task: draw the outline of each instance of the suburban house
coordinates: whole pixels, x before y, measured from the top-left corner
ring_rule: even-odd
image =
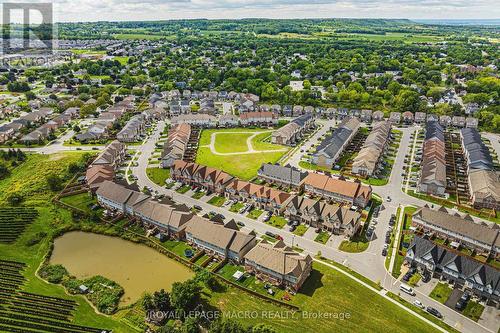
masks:
[[[412,112],[408,111],[404,112],[403,112],[402,116],[404,124],[412,124],[414,120],[414,116]]]
[[[488,257],[495,257],[499,254],[500,248],[500,242],[499,231],[495,225],[491,226],[474,222],[474,220],[468,215],[463,216],[454,212],[449,212],[446,208],[442,207],[436,210],[432,209],[427,206],[423,206],[416,210],[412,217],[412,225],[427,235],[434,236],[451,241],[456,247],[461,246],[468,248]]]
[[[198,216],[194,216],[188,224],[185,230],[185,236],[187,241],[192,245],[203,250],[209,254],[223,259],[227,258],[239,263],[243,262],[245,256],[256,244],[256,237],[254,232],[246,233],[239,231],[235,221],[230,221],[224,225],[211,222]]]
[[[314,118],[312,114],[305,114],[297,118],[296,118],[289,123],[278,129],[272,133],[271,140],[273,144],[289,145],[293,145],[301,140],[305,132],[314,127]]]
[[[256,277],[262,280],[267,281],[276,285],[288,287],[295,291],[299,290],[304,282],[311,273],[313,260],[310,255],[305,256],[296,252],[290,247],[286,246],[284,242],[279,241],[273,245],[265,241],[261,241],[246,254],[245,259],[245,270],[250,273],[255,274]]]
[[[239,124],[239,119],[236,115],[230,114],[223,114],[225,115],[221,115],[219,119],[219,127],[237,127]]]
[[[420,178],[418,186],[420,192],[440,196],[444,195],[446,188],[446,165],[445,152],[444,131],[440,124],[436,121],[428,121],[426,127],[425,139],[423,145],[423,154],[420,174]]]
[[[371,198],[372,192],[371,186],[364,185],[358,181],[351,181],[318,173],[311,172],[304,180],[304,189],[311,194],[320,196],[334,201],[348,203],[363,208],[367,206]]]
[[[162,168],[167,168],[171,167],[175,160],[182,160],[187,149],[189,141],[191,134],[191,125],[187,124],[179,124],[171,128],[169,132],[168,137],[163,146],[163,150],[161,156],[161,164]]]
[[[382,159],[388,145],[391,129],[391,123],[386,121],[382,121],[374,123],[372,130],[368,136],[359,152],[355,157],[352,164],[352,168],[351,172],[365,177],[367,176],[371,176],[377,173],[379,167],[379,163]]]
[[[493,161],[491,156],[489,150],[483,142],[479,133],[475,128],[464,128],[460,130],[461,141],[467,163],[469,172],[473,169],[493,170]]]
[[[275,189],[270,187],[259,185],[236,179],[231,182],[228,185],[225,189],[225,196],[231,199],[251,203],[258,208],[266,210],[279,215],[284,209],[287,201],[292,195],[286,192]]]
[[[416,112],[414,118],[415,123],[420,124],[426,122],[426,114],[423,112]]]
[[[319,200],[311,199],[304,196],[293,196],[287,203],[284,212],[285,217],[292,221],[297,221],[311,226],[312,227],[322,229],[338,235],[343,235],[349,238],[357,234],[361,227],[361,214],[346,207],[341,206],[337,204],[331,204],[323,202]]]
[[[384,120],[384,113],[381,111],[374,111],[372,115],[372,119],[375,121],[380,121]]]
[[[317,148],[315,153],[312,156],[312,163],[322,167],[333,168],[336,162],[344,150],[349,144],[359,130],[360,124],[359,120],[354,117],[345,117],[332,134],[324,139]]]
[[[372,118],[372,115],[373,111],[369,109],[362,109],[361,112],[361,121],[367,123],[371,122]]]
[[[388,121],[395,125],[398,125],[401,121],[401,113],[399,112],[391,112],[389,116],[389,117]]]
[[[438,245],[427,239],[415,236],[413,241],[410,245],[407,251],[405,261],[411,265],[430,272],[436,276],[446,279],[453,283],[459,289],[464,288],[482,299],[498,303],[500,299],[500,272],[495,268],[475,260],[456,251],[451,250]]]
[[[276,185],[281,186],[292,188],[299,188],[304,180],[308,173],[300,171],[296,168],[289,166],[283,166],[276,164],[264,163],[258,171],[258,177],[268,182]]]

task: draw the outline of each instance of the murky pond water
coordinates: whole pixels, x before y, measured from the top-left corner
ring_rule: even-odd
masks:
[[[128,305],[138,300],[144,292],[151,292],[162,289],[170,290],[173,283],[179,281],[184,281],[192,277],[193,273],[183,265],[165,256],[146,246],[133,243],[119,238],[83,232],[69,232],[55,240],[53,253],[50,260],[51,264],[62,264],[70,274],[80,279],[84,279],[97,275],[101,275],[118,283],[124,288],[125,292],[120,305]]]

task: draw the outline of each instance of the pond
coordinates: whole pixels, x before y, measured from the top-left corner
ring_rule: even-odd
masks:
[[[125,292],[119,305],[125,306],[136,302],[144,292],[152,292],[162,289],[170,291],[173,283],[187,280],[193,276],[193,272],[182,264],[161,254],[146,246],[130,242],[119,238],[84,232],[70,232],[56,239],[54,243],[54,249],[50,260],[50,264],[62,264],[70,274],[80,279],[85,279],[97,275],[101,275],[118,283],[124,288]]]

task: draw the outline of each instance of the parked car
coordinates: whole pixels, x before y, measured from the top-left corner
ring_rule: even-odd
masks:
[[[291,227],[290,225],[289,231],[291,232],[295,231],[296,227],[297,226],[293,225]]]
[[[436,309],[432,307],[428,307],[427,306],[426,311],[429,313],[437,317],[437,318],[441,318],[443,317],[441,313]]]
[[[239,221],[237,223],[238,226],[242,227],[246,226],[245,225],[243,222]]]
[[[387,254],[387,250],[385,247],[382,251],[382,256],[386,256]]]
[[[422,309],[426,308],[425,307],[419,300],[415,300],[413,303],[414,305]]]
[[[387,202],[391,202],[392,200],[390,196],[387,197]]]
[[[386,236],[385,241],[385,243],[389,244],[391,241],[391,240],[390,236]]]
[[[461,297],[457,302],[455,306],[456,309],[459,310],[463,310],[466,306],[470,298],[470,294],[468,292],[464,292],[464,293]]]
[[[425,283],[429,282],[431,278],[431,274],[427,272],[423,274],[422,273],[422,277],[421,281]]]
[[[316,230],[315,228],[315,233],[320,233],[321,232],[321,228],[317,228]]]
[[[275,239],[281,240],[282,242],[283,238],[283,237],[279,235],[275,235]]]
[[[193,208],[200,211],[202,210],[202,207],[198,205],[194,205]]]

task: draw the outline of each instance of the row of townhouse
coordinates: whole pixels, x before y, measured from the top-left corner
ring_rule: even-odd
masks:
[[[240,122],[241,126],[274,126],[278,125],[278,117],[271,112],[247,112],[240,115]]]
[[[328,199],[328,200],[352,205],[363,208],[369,204],[372,194],[372,188],[368,185],[363,185],[359,180],[352,181],[343,179],[342,177],[338,177],[317,173],[310,172],[303,182],[304,190],[313,195]]]
[[[315,124],[314,118],[312,114],[305,114],[294,119],[290,122],[272,133],[271,140],[272,144],[289,145],[295,145],[302,139],[306,132],[314,128]]]
[[[316,151],[312,156],[312,163],[322,167],[333,168],[343,151],[350,143],[357,133],[360,127],[360,123],[358,119],[354,117],[345,117],[331,135],[327,136],[316,149]]]
[[[423,154],[421,166],[419,185],[419,191],[429,194],[441,196],[445,194],[447,184],[446,173],[445,145],[444,136],[444,130],[438,122],[434,121],[429,121],[426,125],[425,139],[423,145]]]
[[[44,107],[26,114],[18,118],[7,124],[0,126],[0,144],[10,140],[17,138],[21,135],[21,130],[28,127],[38,124],[42,124],[54,113],[53,109]]]
[[[478,119],[473,117],[453,116],[453,117],[445,115],[440,116],[433,114],[421,112],[416,112],[414,118],[414,122],[418,124],[423,124],[427,122],[438,122],[441,126],[445,127],[449,127],[451,126],[459,128],[467,127],[468,128],[477,128],[478,124]]]
[[[120,165],[125,159],[127,154],[126,145],[116,140],[105,147],[105,148],[94,160],[89,166],[86,171],[85,179],[88,186],[93,192],[104,182],[113,180]]]
[[[193,163],[181,161],[175,161],[171,170],[171,175],[174,180],[193,186],[197,186],[224,196],[229,199],[253,204],[257,208],[271,212],[276,215],[284,215],[291,220],[307,224],[337,234],[342,234],[348,237],[355,235],[360,230],[360,214],[345,207],[341,207],[337,204],[332,204],[292,194],[269,187],[240,180],[220,170]],[[337,191],[337,195],[343,194],[343,200],[347,197],[349,189],[344,191],[345,187],[353,185],[358,188],[358,183],[350,182],[346,184],[339,181],[340,185],[326,186],[330,191]],[[364,201],[358,200],[352,200],[365,207]],[[297,187],[301,187],[306,183],[307,176]],[[364,195],[359,193],[358,199]]]
[[[121,130],[117,133],[116,138],[121,142],[127,142],[127,143],[139,141],[145,133],[146,125],[146,116],[143,114],[133,115]]]
[[[353,160],[352,169],[352,173],[363,176],[363,177],[370,176],[377,174],[380,169],[380,162],[387,150],[391,132],[391,123],[384,121],[373,123],[372,129],[359,152]]]
[[[278,164],[263,163],[257,173],[258,177],[269,183],[288,188],[299,188],[302,184],[303,180],[307,177],[308,173],[300,170],[294,167],[288,166],[282,166]]]
[[[484,208],[494,209],[498,210],[500,207],[500,184],[499,175],[494,167],[494,163],[488,148],[484,143],[478,131],[473,128],[465,128],[460,131],[461,141],[468,168],[468,182],[471,200],[475,208],[479,209]]]
[[[483,254],[488,257],[498,257],[500,249],[500,237],[498,227],[494,224],[492,225],[477,223],[468,215],[463,216],[455,212],[449,212],[444,206],[437,209],[430,209],[427,205],[417,209],[412,216],[412,225],[424,233],[454,242],[457,246],[459,245],[475,251],[479,254]]]
[[[438,277],[449,280],[458,289],[464,288],[480,298],[498,304],[500,300],[500,271],[494,267],[478,261],[464,255],[457,251],[445,248],[427,239],[415,236],[406,253],[405,261],[414,267],[427,271]]]
[[[163,146],[163,150],[161,156],[161,164],[162,168],[166,168],[171,167],[175,160],[182,160],[186,151],[188,147],[189,139],[191,135],[191,125],[187,124],[180,124],[172,127],[169,132],[168,137]]]
[[[173,238],[186,241],[194,247],[204,251],[213,256],[233,261],[239,264],[244,264],[245,270],[263,280],[298,291],[311,272],[312,266],[312,259],[309,255],[303,256],[281,242],[273,245],[274,249],[267,252],[266,256],[262,257],[262,249],[269,246],[265,241],[258,243],[254,232],[246,233],[238,230],[236,222],[232,220],[225,224],[215,223],[191,213],[186,207],[176,206],[171,202],[153,200],[150,196],[110,181],[105,181],[96,192],[97,199],[100,204],[110,210],[139,219],[142,223],[155,228]]]

